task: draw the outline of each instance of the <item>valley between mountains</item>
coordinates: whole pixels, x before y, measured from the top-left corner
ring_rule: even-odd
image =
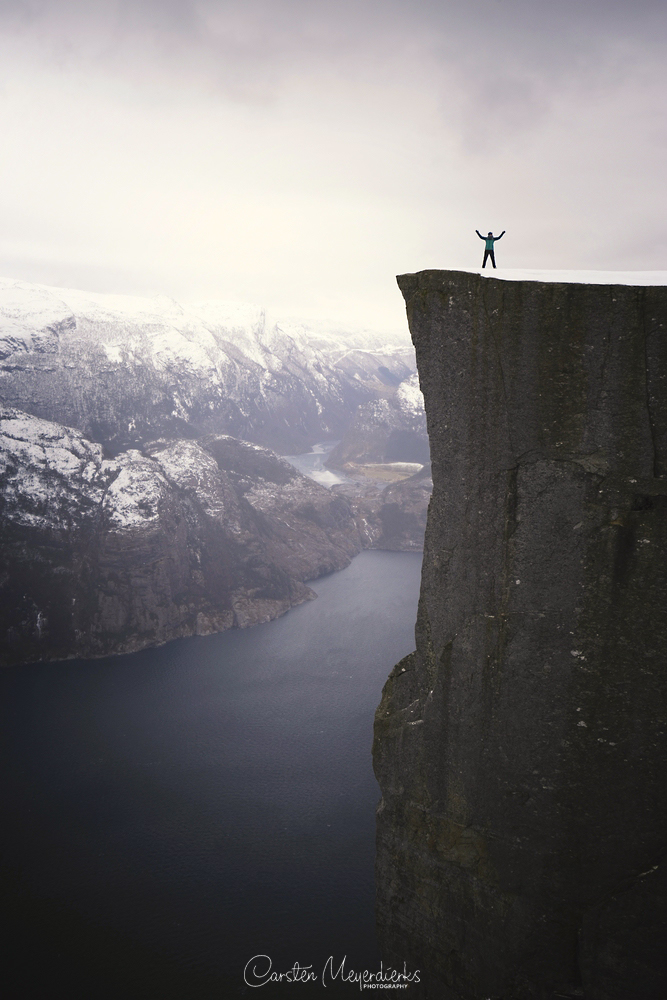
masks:
[[[143,299],[49,288],[15,281],[0,281],[0,502],[2,507],[1,626],[5,664],[133,651],[191,634],[204,634],[266,621],[315,596],[306,582],[343,567],[363,548],[421,549],[431,485],[425,421],[410,339],[316,329],[294,322],[268,323],[262,310],[222,303],[181,305],[167,298]],[[328,489],[306,476],[278,454],[296,454],[326,440],[339,441],[328,459],[344,481]]]

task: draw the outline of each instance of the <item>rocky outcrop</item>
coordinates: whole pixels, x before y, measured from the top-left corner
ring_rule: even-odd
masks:
[[[583,995],[589,1000],[654,1000],[667,995],[665,859],[667,835],[665,654],[667,639],[667,289],[497,280],[470,273],[428,271],[399,278],[417,354],[431,446],[434,490],[429,511],[415,652],[396,666],[385,687],[375,723],[374,762],[382,792],[377,839],[378,926],[386,959],[421,968],[424,997],[519,1000]]]
[[[331,452],[326,463],[329,468],[351,470],[358,466],[373,464],[402,462],[427,464],[429,460],[429,447],[423,401],[417,376],[413,375],[401,382],[393,393],[358,406],[354,418],[339,444]]]
[[[294,467],[265,449],[218,434],[199,441],[163,440],[104,459],[101,446],[71,428],[36,418],[14,408],[0,408],[0,505],[1,509],[0,626],[4,663],[128,652],[186,635],[209,633],[269,620],[315,595],[303,582],[348,565],[363,543],[349,503],[297,472]]]
[[[415,371],[412,346],[398,338],[388,347],[370,334],[321,333],[294,322],[268,323],[262,310],[221,303],[180,304],[163,296],[152,299],[81,292],[0,279],[0,402],[79,430],[88,439],[103,444],[107,456],[138,447],[158,437],[197,438],[210,433],[225,433],[269,447],[284,454],[306,451],[314,442],[342,437],[358,405],[382,396]]]

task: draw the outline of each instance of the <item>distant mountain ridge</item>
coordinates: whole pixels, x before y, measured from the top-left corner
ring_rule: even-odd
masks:
[[[408,334],[384,337],[368,331],[347,332],[310,327],[293,319],[268,323],[263,309],[226,302],[180,304],[172,299],[100,294],[0,279],[0,401],[79,430],[89,439],[101,443],[109,456],[159,437],[195,438],[208,433],[227,433],[286,454],[304,451],[318,440],[342,437],[359,405],[390,394],[415,372],[414,352]]]

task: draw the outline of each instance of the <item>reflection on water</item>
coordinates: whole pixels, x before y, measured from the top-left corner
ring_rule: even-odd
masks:
[[[314,583],[319,598],[266,625],[177,642],[129,656],[6,669],[0,676],[3,745],[2,794],[5,911],[12,915],[6,976],[20,975],[20,997],[48,997],[61,985],[73,996],[201,997],[249,995],[242,983],[242,967],[253,955],[265,953],[283,970],[298,962],[321,968],[329,955],[371,970],[377,961],[373,907],[374,813],[379,794],[371,769],[372,719],[385,678],[395,662],[412,649],[421,557],[413,553],[364,552],[346,569]],[[299,994],[334,992],[304,985]],[[276,987],[276,997],[294,995]]]
[[[339,473],[335,473],[325,468],[324,463],[333,449],[339,442],[335,441],[315,444],[309,453],[284,457],[301,472],[322,485],[327,487],[349,481],[347,477]]]

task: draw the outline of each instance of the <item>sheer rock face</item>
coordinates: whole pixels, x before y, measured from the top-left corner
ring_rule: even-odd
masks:
[[[423,995],[434,998],[549,998],[562,994],[604,1000],[666,997],[665,954],[667,899],[664,857],[667,847],[665,652],[667,648],[667,288],[507,282],[468,273],[429,271],[400,277],[425,398],[434,484],[427,525],[416,651],[396,666],[385,687],[375,724],[374,762],[383,797],[378,812],[378,924],[386,958],[401,966],[404,960],[422,969]]]
[[[200,441],[159,441],[105,461],[101,446],[85,439],[79,432],[11,408],[0,408],[0,506],[1,510],[0,619],[3,664],[128,652],[186,635],[210,633],[269,620],[315,595],[303,582],[347,565],[363,543],[349,504],[296,471],[292,466],[265,449],[224,436],[213,436]]]

